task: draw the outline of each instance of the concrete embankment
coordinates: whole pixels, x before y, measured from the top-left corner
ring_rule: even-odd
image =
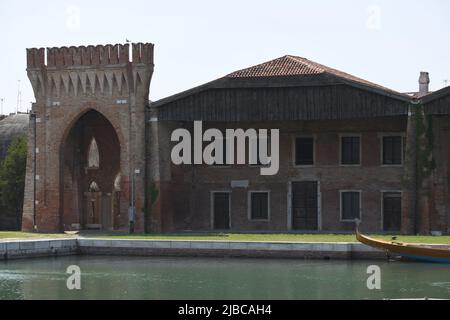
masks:
[[[386,257],[385,253],[358,243],[300,243],[278,242],[247,242],[225,241],[160,241],[136,240],[78,239],[79,249],[81,254],[103,255],[129,255],[152,256],[184,256],[223,257],[280,258],[325,259],[378,259]]]
[[[189,241],[175,240],[171,241],[155,240],[129,240],[80,238],[62,239],[15,240],[0,240],[0,260],[4,260],[22,258],[47,257],[69,255],[115,255],[140,256],[211,257],[237,257],[260,258],[288,258],[311,259],[385,259],[386,255],[384,251],[374,249],[359,243],[326,243],[260,242],[218,241]],[[433,245],[437,247],[445,247],[450,249],[449,245]]]
[[[180,256],[227,257],[284,258],[320,259],[376,259],[385,258],[385,253],[358,243],[302,243],[280,242],[248,242],[226,241],[169,241],[147,240],[123,240],[79,238],[73,239],[29,240],[8,240],[0,241],[0,260],[35,257],[44,257],[81,254],[86,255],[124,255],[147,256]]]
[[[4,260],[22,258],[45,257],[69,255],[74,255],[79,253],[77,239],[36,239],[32,240],[0,240],[0,260]]]

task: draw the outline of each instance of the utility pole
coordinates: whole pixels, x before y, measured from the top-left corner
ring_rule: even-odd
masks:
[[[135,229],[136,209],[136,178],[140,173],[140,169],[135,169],[132,175],[131,192],[131,205],[128,212],[129,216],[129,231],[130,233],[134,233]]]
[[[17,99],[16,114],[18,114],[20,109],[21,99],[21,95],[20,82],[22,81],[18,80],[18,90]]]
[[[3,113],[4,101],[5,99],[4,98],[0,98],[1,107],[0,108],[1,108],[0,111],[0,115],[1,115],[5,114]]]

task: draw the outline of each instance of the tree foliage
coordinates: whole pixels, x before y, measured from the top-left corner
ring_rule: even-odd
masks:
[[[23,205],[26,166],[27,150],[27,140],[25,136],[19,136],[12,141],[8,148],[6,158],[0,163],[0,202],[3,214],[12,215],[16,217],[17,227],[20,227],[20,222]]]
[[[422,104],[418,104],[416,107],[416,132],[417,154],[417,179],[419,188],[423,187],[422,185],[425,180],[429,177],[436,168],[436,164],[433,156],[434,142],[433,125],[433,121],[432,117],[425,115],[424,109]]]

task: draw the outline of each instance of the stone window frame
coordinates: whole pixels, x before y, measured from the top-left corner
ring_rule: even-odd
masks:
[[[247,201],[248,221],[255,222],[270,222],[271,220],[271,191],[269,190],[249,190],[248,192]],[[252,200],[252,194],[255,193],[266,193],[267,195],[267,202],[268,208],[267,219],[253,219],[252,216],[251,208]]]
[[[406,134],[403,132],[383,132],[378,134],[380,146],[380,166],[383,167],[403,167],[405,163],[405,158],[406,154],[405,153],[405,142]],[[384,137],[401,137],[401,164],[385,164],[383,163],[384,143]]]
[[[291,139],[292,139],[291,143],[292,143],[291,147],[292,159],[292,163],[294,168],[312,168],[316,166],[316,162],[317,158],[316,156],[317,148],[317,134],[296,134],[294,135],[293,135]],[[313,164],[311,165],[297,165],[296,162],[296,139],[298,138],[312,138],[313,140]]]
[[[384,190],[380,190],[380,222],[381,220],[380,230],[383,232],[388,232],[384,230],[384,194],[387,193],[399,193],[401,201],[403,201],[404,192],[402,190],[382,189]]]
[[[361,223],[363,221],[363,217],[362,198],[362,190],[350,189],[342,189],[344,190],[339,190],[339,204],[340,218],[340,222],[355,222],[356,219],[344,219],[343,216],[343,204],[342,197],[343,193],[348,193],[350,192],[359,194],[359,215],[358,219]]]
[[[363,147],[363,143],[362,134],[360,133],[343,133],[339,134],[339,166],[344,167],[362,167],[363,159],[363,153],[362,151]],[[343,164],[342,161],[342,138],[344,138],[345,137],[359,137],[360,141],[359,146],[359,164]]]

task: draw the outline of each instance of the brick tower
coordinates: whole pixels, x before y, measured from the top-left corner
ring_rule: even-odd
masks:
[[[145,109],[148,102],[149,88],[153,70],[153,44],[138,43],[130,45],[111,45],[99,46],[28,49],[27,54],[27,72],[33,88],[36,100],[32,108],[28,138],[28,153],[22,229],[55,232],[69,229],[86,228],[109,230],[127,230],[134,216],[136,231],[143,231],[144,225],[145,128]],[[134,202],[136,210],[133,216],[128,213]]]

